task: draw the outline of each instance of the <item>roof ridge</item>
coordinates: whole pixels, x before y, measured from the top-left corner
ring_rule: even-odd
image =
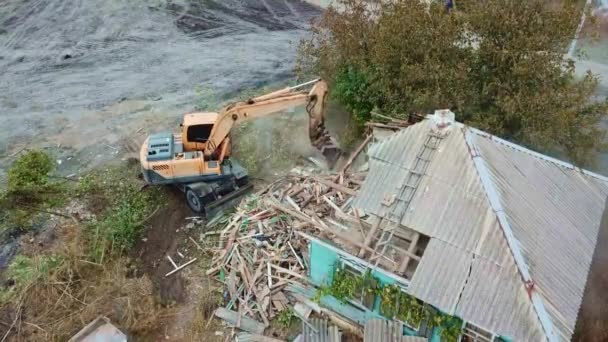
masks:
[[[585,175],[595,178],[608,183],[608,177],[592,171],[579,167],[575,165],[553,157],[548,156],[539,152],[530,149],[518,144],[512,142],[476,128],[470,126],[461,122],[455,121],[452,123],[459,128],[467,128],[476,134],[490,139],[495,142],[500,143],[520,152],[528,154],[541,160],[555,164],[566,169],[578,171]],[[423,121],[429,120],[434,114],[428,114]]]
[[[512,256],[531,300],[533,308],[546,337],[549,342],[558,341],[555,331],[553,323],[545,308],[543,300],[534,288],[534,282],[529,272],[529,268],[519,247],[519,242],[515,237],[503,208],[497,192],[492,181],[484,160],[479,152],[478,147],[475,143],[473,135],[480,131],[461,124],[463,137],[466,145],[468,146],[473,163],[481,182],[482,187],[487,197],[490,207],[496,216],[497,220]]]
[[[460,123],[462,126],[467,128],[477,135],[488,138],[494,142],[502,144],[515,150],[532,156],[543,161],[549,162],[564,168],[580,172],[585,175],[598,179],[605,182],[608,182],[608,177],[582,168],[575,165],[553,157],[548,156],[504,139],[470,126]]]

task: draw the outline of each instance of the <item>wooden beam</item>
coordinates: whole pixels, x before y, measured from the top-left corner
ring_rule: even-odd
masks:
[[[292,216],[302,221],[309,223],[313,227],[319,230],[323,231],[328,232],[349,243],[357,247],[362,248],[373,253],[375,251],[368,246],[364,246],[362,242],[355,240],[350,234],[338,231],[338,230],[327,227],[324,227],[320,224],[316,222],[306,215],[290,209],[278,203],[274,200],[268,200],[269,204],[276,209]],[[384,257],[384,259],[391,260],[385,257]]]
[[[420,235],[421,234],[417,233],[413,236],[413,238],[408,248],[408,252],[414,254],[419,240]],[[410,261],[410,257],[407,255],[405,255],[403,260],[401,264],[399,265],[398,272],[401,274],[405,274],[407,268]]]
[[[363,244],[365,247],[369,247],[374,237],[378,230],[380,225],[383,220],[382,218],[378,218],[376,222],[372,225],[371,229],[366,236],[364,241]],[[366,249],[365,248],[361,248],[358,253],[358,257],[363,258],[365,257],[365,253]]]
[[[364,149],[370,141],[372,137],[372,134],[368,134],[365,139],[359,146],[355,152],[351,155],[349,159],[340,170],[339,174],[343,176],[344,174],[352,164],[354,161],[358,156]]]
[[[314,179],[318,182],[336,190],[352,196],[354,196],[358,193],[356,191],[344,186],[338,184],[328,180],[318,177],[314,177]]]
[[[265,329],[264,324],[258,321],[248,317],[244,316],[241,317],[237,312],[223,308],[224,307],[218,307],[215,312],[215,316],[224,320],[233,326],[237,326],[237,323],[240,323],[239,327],[240,329],[256,334],[262,334]],[[240,322],[239,321],[240,316]]]

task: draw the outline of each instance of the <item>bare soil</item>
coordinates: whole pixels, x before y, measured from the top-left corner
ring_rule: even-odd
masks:
[[[136,260],[137,270],[142,272],[149,276],[158,292],[162,304],[167,305],[174,303],[183,303],[186,297],[185,291],[186,285],[180,272],[170,277],[164,276],[174,268],[165,256],[171,256],[175,262],[181,261],[176,252],[183,241],[187,239],[188,233],[182,229],[186,217],[192,216],[192,212],[184,203],[182,194],[176,189],[168,188],[168,203],[148,222],[144,237],[138,242],[131,252],[131,256]]]
[[[0,110],[3,120],[0,130],[0,184],[6,167],[26,148],[45,148],[55,154],[60,171],[66,174],[81,173],[105,162],[122,157],[136,148],[148,133],[170,130],[175,127],[184,113],[211,103],[211,109],[249,89],[292,80],[297,42],[305,35],[310,19],[320,14],[322,9],[300,0],[171,0],[127,1],[113,0],[98,2],[79,0],[8,0],[0,2]]]

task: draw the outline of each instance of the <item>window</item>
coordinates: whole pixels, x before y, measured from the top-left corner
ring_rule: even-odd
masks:
[[[200,125],[195,125],[188,127],[187,136],[187,140],[190,142],[197,142],[206,143],[209,138],[213,125],[211,124],[202,124]]]
[[[461,342],[493,342],[493,334],[489,332],[470,323],[466,323],[462,335]]]
[[[375,290],[377,286],[377,281],[371,275],[371,273],[348,263],[342,262],[341,266],[334,275],[333,286],[342,287],[349,292],[348,300],[351,304],[372,310],[375,298]]]
[[[429,311],[423,302],[405,292],[404,289],[397,285],[390,285],[383,288],[381,296],[381,300],[380,311],[382,315],[390,319],[398,320],[414,330],[420,330],[423,322],[427,320]]]

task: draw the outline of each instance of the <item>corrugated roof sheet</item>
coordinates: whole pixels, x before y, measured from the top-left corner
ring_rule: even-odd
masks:
[[[490,172],[490,176],[499,196],[515,237],[518,241],[538,290],[545,299],[545,305],[554,322],[558,322],[571,332],[573,331],[584,290],[608,190],[606,183],[573,169],[567,169],[504,144],[499,141],[477,134],[474,141]]]
[[[503,335],[511,337],[517,341],[540,341],[544,339],[544,335],[539,325],[531,322],[537,322],[536,314],[522,284],[521,279],[512,261],[510,265],[500,266],[476,256],[472,261],[470,273],[455,312],[457,316],[464,318],[489,331],[499,332]]]
[[[316,318],[312,318],[307,322],[302,321],[302,342],[341,342],[341,333],[337,327],[329,324],[327,319]]]
[[[453,314],[461,291],[465,283],[472,260],[472,254],[435,238],[431,239],[417,268],[413,278],[408,288],[408,292],[422,300],[437,307],[444,308],[447,313]]]
[[[363,342],[426,342],[429,340],[425,337],[407,336],[402,335],[404,331],[403,324],[399,322],[380,319],[371,319],[366,322],[365,326]]]
[[[597,237],[600,220],[608,191],[607,179],[459,124],[454,124],[439,146],[402,220],[402,225],[432,237],[408,288],[414,295],[448,312],[454,311],[464,319],[491,331],[523,340],[540,340],[544,335],[538,320],[543,311],[532,305],[507,240],[481,180],[479,171],[472,158],[478,150],[493,187],[500,197],[501,207],[514,237],[512,244],[523,257],[540,298],[561,338],[569,339],[573,331]],[[426,120],[399,132],[369,148],[370,172],[353,204],[371,215],[386,216],[386,208],[380,203],[387,195],[396,194],[433,124],[431,120]],[[470,147],[465,140],[465,133],[473,136]]]

